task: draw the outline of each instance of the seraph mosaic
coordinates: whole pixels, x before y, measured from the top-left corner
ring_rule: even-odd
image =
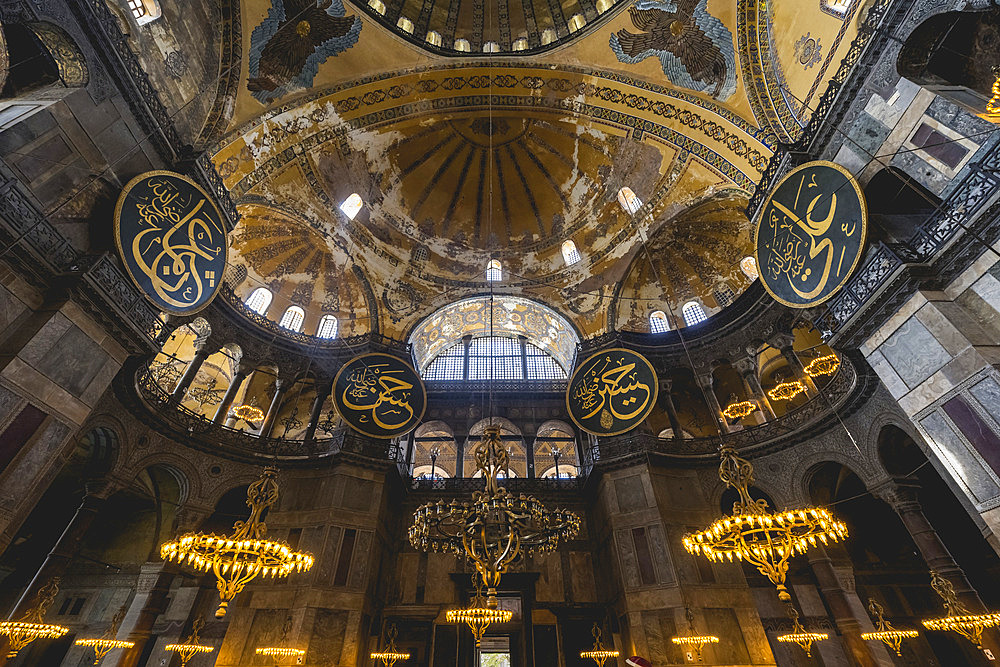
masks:
[[[328,59],[345,51],[358,42],[362,24],[358,16],[347,16],[342,0],[272,0],[268,15],[252,32],[248,59],[249,75],[247,86],[254,98],[263,103],[279,98],[294,90],[311,87],[320,65]]]
[[[737,69],[732,34],[722,21],[710,14],[707,9],[707,0],[640,0],[628,10],[633,24],[641,33],[620,30],[610,36],[610,46],[620,61],[633,64],[650,57],[658,58],[667,77],[675,85],[698,92],[708,93],[720,100],[726,100],[736,92]]]

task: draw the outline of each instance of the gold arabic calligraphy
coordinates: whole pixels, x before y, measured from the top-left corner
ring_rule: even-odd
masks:
[[[209,267],[198,270],[202,260],[213,262],[225,250],[225,232],[209,213],[211,206],[204,197],[184,196],[172,181],[164,177],[151,177],[143,184],[148,194],[138,199],[136,210],[144,229],[135,234],[131,246],[132,256],[139,270],[149,278],[152,288],[165,303],[177,308],[185,308],[200,302],[206,289],[213,290],[221,277],[216,269]]]
[[[769,223],[773,231],[770,251],[765,260],[766,271],[772,280],[777,281],[784,276],[790,287],[802,300],[810,301],[823,293],[830,279],[834,260],[838,260],[834,276],[840,277],[844,269],[844,258],[847,246],[841,243],[839,255],[832,239],[827,236],[836,217],[838,204],[838,193],[813,190],[820,187],[816,182],[816,173],[804,172],[800,177],[794,202],[789,206],[772,198],[773,208],[770,212]],[[847,220],[840,225],[841,239],[852,237],[860,227],[857,220]],[[817,208],[829,202],[829,210],[825,217],[817,217]],[[800,203],[808,201],[804,215],[799,212]],[[811,284],[815,280],[815,287],[808,289],[801,284]],[[854,262],[849,262],[846,268],[850,269]]]
[[[346,408],[361,413],[358,418],[361,423],[373,423],[386,431],[393,431],[407,424],[413,417],[414,411],[410,404],[410,400],[414,384],[395,376],[404,372],[404,369],[390,369],[388,364],[374,363],[351,371],[342,395],[342,402]]]
[[[625,356],[608,354],[595,359],[591,366],[580,374],[580,378],[573,389],[572,397],[581,409],[580,421],[585,421],[599,414],[602,428],[609,429],[614,423],[613,418],[621,422],[628,422],[643,413],[653,396],[651,387],[639,379],[636,362],[629,362]]]

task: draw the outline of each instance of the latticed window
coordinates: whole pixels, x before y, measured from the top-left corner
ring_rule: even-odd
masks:
[[[432,360],[423,373],[424,379],[433,381],[464,380],[465,343],[459,343],[446,350]]]
[[[497,259],[491,259],[487,265],[486,272],[486,280],[492,282],[498,282],[502,280],[503,276],[502,263]]]
[[[441,47],[443,42],[442,37],[438,32],[434,31],[430,31],[426,34],[425,41],[434,46]]]
[[[469,354],[469,380],[504,380],[523,379],[523,371],[520,342],[516,339],[504,337],[475,338],[470,345]]]
[[[301,330],[305,315],[303,309],[297,306],[290,306],[285,312],[280,320],[279,325],[292,331],[299,332]]]
[[[363,206],[363,201],[360,195],[356,193],[352,193],[340,206],[340,208],[345,215],[352,220],[354,219]]]
[[[581,260],[581,256],[575,244],[572,240],[565,240],[562,245],[562,254],[567,265],[572,265]]]
[[[338,322],[335,316],[327,314],[323,316],[320,320],[316,335],[320,338],[331,339],[336,338],[338,327]]]
[[[726,283],[720,283],[713,291],[713,295],[719,307],[726,307],[730,305],[735,301],[736,295],[732,288]]]
[[[640,210],[643,205],[643,203],[629,187],[622,187],[618,193],[618,201],[625,211],[631,215],[635,215]]]
[[[414,24],[409,18],[405,17],[400,17],[397,22],[397,27],[404,31],[408,33],[412,33],[414,29]]]
[[[265,315],[272,300],[272,293],[267,289],[262,287],[256,289],[250,296],[245,303],[248,308],[260,315]]]
[[[496,380],[565,380],[568,374],[559,363],[548,353],[530,342],[523,342],[516,338],[500,336],[474,338],[467,347],[464,342],[454,345],[435,357],[423,372],[424,379],[429,381]],[[468,371],[467,377],[465,371],[467,365]]]
[[[538,380],[562,380],[567,378],[567,373],[558,363],[554,358],[533,344],[529,342],[526,346],[525,352],[526,356],[527,379]]]
[[[740,267],[743,272],[751,281],[756,280],[760,277],[755,258],[751,256],[746,256],[740,262]]]
[[[649,325],[651,333],[664,333],[670,330],[669,320],[663,311],[655,311],[649,315]]]
[[[706,321],[708,317],[700,303],[693,301],[684,305],[682,309],[683,316],[686,324],[690,326]]]
[[[134,18],[139,19],[143,18],[147,13],[146,7],[141,0],[126,0]]]

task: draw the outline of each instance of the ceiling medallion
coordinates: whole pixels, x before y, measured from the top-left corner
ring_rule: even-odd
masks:
[[[876,617],[876,631],[862,633],[862,640],[877,640],[881,641],[891,648],[897,656],[901,657],[901,645],[903,639],[914,638],[919,634],[917,630],[909,629],[899,630],[892,627],[891,623],[884,618],[884,608],[870,597],[868,606],[869,612]]]
[[[259,576],[279,578],[311,569],[314,561],[312,555],[292,551],[285,542],[264,540],[267,528],[261,519],[263,512],[277,502],[278,492],[275,467],[267,467],[261,478],[249,486],[247,503],[251,511],[247,521],[236,521],[233,535],[188,533],[161,546],[161,558],[193,566],[196,570],[212,571],[217,579],[220,601],[216,614],[217,619],[224,617],[229,603],[250,581]]]
[[[723,411],[723,415],[730,419],[739,419],[747,416],[757,409],[756,403],[752,401],[742,401],[729,404]]]
[[[770,400],[779,401],[791,400],[801,393],[805,392],[805,385],[800,381],[794,380],[787,382],[781,382],[767,392]]]
[[[186,667],[191,658],[200,653],[205,653],[213,651],[214,647],[200,644],[199,632],[205,623],[200,617],[193,624],[191,634],[184,643],[178,644],[171,644],[164,647],[164,650],[176,653],[180,656],[181,662],[181,667]]]
[[[482,597],[482,581],[477,572],[473,576],[473,583],[476,589],[476,594],[467,608],[450,610],[446,611],[446,620],[450,623],[464,623],[468,625],[474,636],[477,649],[486,630],[491,624],[509,622],[513,617],[513,612],[509,610],[499,609],[495,598],[492,605]]]
[[[798,612],[789,604],[788,613],[793,622],[793,628],[791,633],[777,636],[778,642],[794,643],[800,646],[806,653],[806,657],[811,657],[812,643],[828,639],[829,635],[826,633],[821,633],[807,632],[800,623]]]
[[[809,376],[814,378],[821,376],[831,375],[836,372],[840,365],[840,360],[835,353],[813,359],[804,369],[805,373]]]
[[[514,496],[498,484],[497,475],[509,476],[509,456],[501,440],[499,427],[491,425],[485,429],[482,439],[474,450],[477,467],[485,481],[485,491],[475,491],[471,501],[429,502],[417,508],[409,534],[410,544],[418,550],[451,553],[471,559],[488,590],[487,607],[497,609],[497,590],[501,576],[512,562],[524,554],[553,552],[561,539],[570,539],[578,533],[581,519],[574,513],[560,509],[549,510],[533,496]]]
[[[672,637],[671,641],[675,644],[691,651],[696,662],[702,662],[702,650],[706,644],[710,644],[719,643],[719,637],[711,635],[697,635],[695,632],[693,612],[688,607],[686,610],[686,617],[689,627],[689,635]]]
[[[705,530],[683,537],[683,545],[689,553],[703,555],[714,562],[735,559],[751,563],[776,586],[779,600],[790,602],[791,598],[785,586],[789,558],[802,553],[819,542],[825,545],[830,541],[836,542],[847,537],[847,526],[822,508],[807,508],[784,512],[769,511],[766,499],[752,500],[748,489],[753,484],[753,468],[750,462],[739,457],[731,444],[723,444],[720,451],[721,459],[719,478],[740,495],[733,507],[732,514],[718,519]]]
[[[83,638],[75,640],[74,645],[78,646],[94,648],[95,654],[95,659],[93,665],[99,665],[105,656],[112,650],[118,648],[132,648],[135,642],[114,639],[127,610],[127,606],[122,606],[113,618],[111,623],[101,638]]]
[[[398,634],[396,626],[393,623],[387,631],[386,641],[386,645],[382,651],[370,653],[371,659],[382,662],[385,667],[391,667],[395,662],[410,659],[410,653],[406,652],[399,652],[396,647],[395,640]]]
[[[1000,613],[971,614],[969,610],[958,600],[952,584],[935,571],[931,571],[931,586],[943,600],[946,613],[945,617],[923,620],[922,624],[929,630],[947,631],[954,631],[976,645],[977,649],[982,649],[982,630],[1000,625]]]
[[[39,639],[53,639],[61,637],[70,631],[67,627],[44,623],[44,617],[47,610],[57,595],[59,578],[55,578],[39,590],[35,607],[27,612],[21,621],[6,621],[0,622],[0,634],[8,637],[9,646],[8,659],[14,658],[20,650],[32,642]]]
[[[580,657],[584,659],[592,659],[596,662],[598,667],[603,667],[604,662],[610,658],[616,658],[620,655],[619,651],[606,649],[603,646],[601,637],[602,632],[598,624],[595,622],[592,629],[592,634],[595,640],[594,647],[589,651],[584,651],[580,653]]]
[[[274,659],[276,665],[280,665],[280,658],[300,658],[305,655],[305,650],[293,648],[279,647],[260,647],[255,649],[256,654],[270,657]]]

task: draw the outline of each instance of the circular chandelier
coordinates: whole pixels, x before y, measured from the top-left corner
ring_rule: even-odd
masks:
[[[263,512],[277,502],[278,492],[275,468],[269,467],[264,470],[262,477],[249,486],[247,504],[251,508],[247,521],[236,521],[233,535],[189,533],[162,545],[160,550],[162,559],[192,566],[195,570],[214,571],[221,602],[215,614],[218,619],[224,617],[229,603],[250,581],[259,576],[278,578],[286,577],[295,572],[308,571],[315,561],[311,555],[294,551],[284,542],[264,539],[267,525],[261,520]]]
[[[602,632],[598,624],[595,622],[592,629],[592,634],[595,640],[594,646],[591,650],[581,652],[579,656],[583,659],[592,659],[596,662],[598,667],[603,667],[605,661],[610,658],[616,658],[620,655],[619,651],[607,649],[603,647],[601,636]]]
[[[74,645],[84,647],[90,647],[94,649],[95,654],[94,666],[99,665],[105,656],[112,650],[118,648],[132,648],[135,642],[113,639],[127,611],[127,606],[123,606],[116,614],[108,628],[101,638],[83,638],[75,640]]]
[[[674,644],[690,650],[694,653],[695,660],[699,662],[702,660],[702,652],[705,645],[719,643],[719,637],[711,635],[696,635],[694,625],[694,616],[690,608],[686,608],[686,618],[688,622],[690,634],[685,636],[675,636],[671,640]]]
[[[44,622],[44,616],[57,594],[59,578],[55,578],[39,590],[35,607],[27,612],[21,621],[6,621],[0,622],[0,634],[8,637],[9,646],[8,659],[14,658],[18,652],[32,642],[39,639],[52,639],[59,638],[68,633],[69,629],[65,627]]]
[[[748,489],[753,484],[753,468],[751,462],[739,457],[731,444],[722,444],[719,478],[740,495],[730,515],[721,517],[703,531],[687,535],[683,539],[684,548],[690,553],[703,555],[714,562],[729,560],[745,561],[753,565],[776,586],[779,600],[786,602],[792,600],[785,585],[789,559],[794,555],[803,553],[811,546],[836,542],[847,537],[847,526],[822,508],[808,508],[779,512],[769,510],[766,500],[752,500]]]
[[[919,634],[916,630],[910,629],[900,630],[892,627],[891,623],[884,618],[884,608],[870,597],[868,607],[870,613],[876,616],[876,631],[862,633],[862,640],[879,640],[891,648],[897,656],[901,657],[901,645],[903,639],[914,638]]]
[[[752,401],[741,401],[729,404],[723,411],[723,415],[730,419],[739,419],[747,416],[757,409],[756,403]]]
[[[496,592],[501,577],[511,563],[521,556],[554,551],[560,540],[573,538],[578,532],[581,520],[575,513],[559,509],[550,510],[533,496],[511,494],[497,482],[497,475],[509,476],[509,454],[503,447],[498,426],[488,426],[474,452],[477,466],[485,481],[485,491],[475,491],[471,501],[431,502],[418,507],[408,534],[411,545],[418,550],[450,553],[469,558],[474,564],[487,590],[486,606],[492,610],[497,608]]]
[[[815,359],[804,368],[804,372],[811,377],[816,377],[828,375],[832,375],[840,367],[840,360],[836,354],[829,354]]]
[[[399,652],[396,647],[395,640],[398,634],[396,626],[392,625],[388,630],[386,636],[386,645],[382,651],[370,653],[371,659],[381,661],[385,667],[391,667],[395,662],[409,659],[411,655],[407,652]]]
[[[276,665],[282,657],[300,657],[305,655],[305,650],[301,649],[281,647],[260,647],[255,649],[256,654],[270,657],[274,659]]]
[[[204,624],[203,620],[199,618],[193,624],[191,634],[184,643],[178,644],[171,644],[164,647],[164,650],[176,653],[180,656],[181,662],[181,667],[185,667],[192,657],[200,653],[205,653],[213,651],[215,647],[199,644],[200,640],[199,633]]]
[[[793,619],[793,625],[792,632],[777,636],[778,642],[790,643],[794,643],[800,646],[806,653],[806,657],[811,657],[812,643],[828,639],[829,635],[826,633],[821,633],[807,632],[800,623],[798,613],[794,608],[789,605],[788,615]]]
[[[791,400],[801,393],[805,392],[805,385],[800,381],[794,380],[787,382],[781,382],[767,392],[768,396],[775,401],[780,401]]]
[[[233,409],[232,414],[241,420],[249,423],[261,421],[265,416],[263,412],[257,405],[256,396],[247,404],[241,404]]]
[[[954,631],[976,645],[977,649],[982,649],[982,636],[983,630],[1000,625],[1000,613],[972,614],[958,599],[951,582],[944,578],[937,571],[931,571],[931,586],[944,601],[946,616],[938,618],[923,620],[922,624],[929,630],[944,631]]]
[[[490,606],[482,595],[482,584],[477,571],[473,576],[473,583],[476,589],[476,595],[470,602],[470,607],[446,611],[446,620],[450,623],[464,623],[468,625],[474,636],[477,649],[480,645],[481,640],[486,630],[491,624],[509,622],[513,617],[513,612],[509,610],[499,609],[497,604]]]

